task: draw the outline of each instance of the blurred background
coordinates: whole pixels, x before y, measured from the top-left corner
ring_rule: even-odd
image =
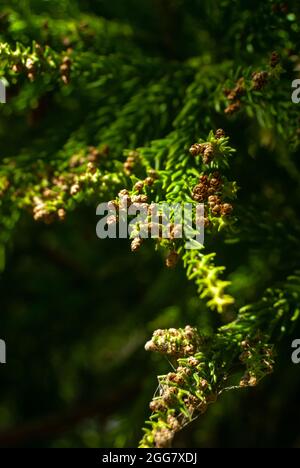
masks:
[[[97,240],[95,233],[96,222],[95,203],[82,203],[67,216],[66,222],[47,225],[33,222],[31,214],[23,213],[10,238],[5,270],[0,275],[0,337],[7,342],[7,365],[0,365],[0,447],[137,447],[144,421],[149,415],[148,404],[156,388],[157,376],[170,370],[170,365],[163,357],[145,352],[144,345],[155,329],[193,325],[208,331],[223,323],[224,318],[210,312],[199,301],[194,285],[187,282],[183,268],[179,264],[175,270],[166,270],[162,256],[147,242],[137,255],[132,254],[127,240]],[[47,1],[21,0],[0,3],[0,41],[19,41],[29,44],[34,39],[43,43],[43,34],[28,18],[39,16],[59,21],[76,20],[82,14],[123,23],[133,32],[135,44],[149,56],[180,62],[201,54],[208,63],[232,60],[243,67],[278,48],[288,47],[299,34],[296,17],[286,18],[297,6],[297,2],[288,2],[289,10],[276,19],[276,32],[265,25],[269,17],[273,21],[272,6],[283,2],[265,2],[269,8],[264,16],[254,15],[261,1],[147,0]],[[291,343],[293,338],[300,338],[300,326],[293,337],[289,337],[279,346],[275,373],[255,388],[225,394],[198,420],[177,436],[174,445],[180,447],[300,447],[299,410],[300,366],[291,364]],[[219,124],[224,126],[239,154],[232,169],[232,180],[238,180],[240,205],[255,205],[258,220],[266,205],[272,208],[274,216],[284,211],[287,198],[296,206],[299,199],[299,158],[292,167],[281,138],[269,131],[261,130],[257,122],[250,123],[246,118],[229,122],[220,117]],[[285,276],[285,271],[298,266],[292,252],[282,252],[280,236],[270,241],[266,232],[265,244],[271,248],[263,250],[261,239],[224,247],[222,240],[213,247],[218,253],[219,264],[227,264],[227,276],[233,283],[230,291],[237,299],[237,306],[254,301],[269,284]],[[63,141],[89,111],[89,103],[65,107],[54,100],[48,103],[46,120],[42,121],[39,116],[24,108],[0,109],[0,160],[16,155],[21,147],[36,156],[42,144],[48,144],[46,129],[59,122],[65,125],[59,138]],[[53,47],[62,48],[68,46],[63,28],[48,40]],[[172,126],[168,122],[163,130],[154,126],[148,140],[164,136]],[[170,123],[174,118],[182,102],[180,97],[170,107]],[[292,232],[294,211],[286,210],[286,225]],[[84,138],[93,145],[93,135],[85,134]],[[61,141],[51,140],[48,145],[60,145]],[[92,43],[84,42],[82,47],[93,47]],[[123,146],[129,147],[129,135]],[[123,46],[116,40],[116,50]],[[146,143],[142,138],[135,146]],[[20,136],[16,139],[11,128]]]

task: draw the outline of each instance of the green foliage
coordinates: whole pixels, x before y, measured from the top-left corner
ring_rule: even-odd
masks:
[[[150,422],[150,429],[145,429],[145,435],[141,443],[141,447],[166,447],[171,443],[175,433],[179,431],[197,415],[205,412],[209,404],[216,401],[217,397],[225,391],[248,386],[256,386],[260,380],[273,371],[273,347],[268,344],[274,337],[277,341],[283,333],[291,333],[295,319],[299,315],[300,295],[300,276],[296,274],[288,278],[281,288],[269,289],[259,302],[240,309],[235,320],[229,324],[219,328],[218,332],[212,335],[203,337],[198,334],[196,329],[186,328],[184,332],[180,330],[160,330],[154,333],[152,341],[147,344],[147,349],[160,352],[177,358],[178,366],[175,372],[159,377],[159,397],[155,397],[151,405],[153,412]],[[233,378],[239,375],[244,366],[244,374],[239,383],[234,385]],[[175,337],[176,346],[172,345]]]
[[[0,268],[6,331],[15,340],[20,339],[13,321],[20,321],[20,331],[36,330],[35,321],[46,328],[53,319],[59,332],[67,335],[72,357],[66,365],[63,341],[54,340],[58,349],[50,347],[55,332],[45,335],[52,367],[44,378],[54,387],[59,380],[57,395],[49,399],[49,411],[90,397],[90,380],[95,387],[103,385],[102,400],[112,387],[121,387],[121,399],[134,387],[140,398],[133,411],[131,406],[110,412],[105,431],[94,427],[78,429],[64,439],[54,438],[53,445],[137,445],[138,432],[144,416],[145,403],[151,392],[154,365],[160,369],[158,393],[149,405],[153,412],[140,447],[168,447],[175,435],[227,390],[254,386],[272,370],[283,339],[292,335],[299,321],[299,224],[296,213],[299,196],[299,123],[298,108],[291,100],[291,84],[299,67],[299,2],[257,1],[189,1],[174,0],[91,2],[70,0],[46,2],[27,0],[4,2],[0,16],[0,76],[7,85],[8,102],[0,107]],[[150,207],[151,203],[205,203],[205,245],[195,250],[185,250],[186,239],[139,240],[138,226],[130,245],[135,254],[125,254],[119,242],[102,243],[93,237],[95,205],[104,201],[119,207],[124,198]],[[26,397],[16,393],[13,399],[5,392],[1,409],[7,427],[42,413],[26,413]],[[53,318],[49,292],[39,278],[34,260],[39,254],[47,256],[50,265],[40,272],[60,298],[62,318]],[[167,375],[160,362],[143,355],[142,344],[157,327],[146,348],[167,356],[175,370]],[[92,282],[80,293],[68,284],[64,268],[79,280]],[[24,289],[20,285],[20,300],[10,301],[13,292],[6,286],[8,280],[21,282],[26,278]],[[87,324],[81,337],[80,314],[86,311],[85,301],[90,305],[92,325]],[[37,382],[44,369],[40,362],[31,378]],[[35,352],[27,342],[24,353],[33,361]],[[156,250],[166,259],[167,270],[152,252]],[[99,267],[95,253],[97,249],[103,264]],[[67,307],[76,310],[74,321]],[[75,327],[69,335],[64,328]],[[144,394],[139,385],[145,381]],[[51,263],[60,265],[57,271]],[[95,301],[85,298],[95,295]]]

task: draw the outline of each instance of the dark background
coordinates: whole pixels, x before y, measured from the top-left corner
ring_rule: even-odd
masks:
[[[136,255],[131,254],[128,241],[98,240],[95,234],[95,205],[82,203],[63,223],[47,226],[33,222],[31,215],[24,212],[11,237],[4,271],[0,276],[0,337],[7,342],[7,364],[0,367],[0,446],[31,447],[128,447],[137,445],[144,421],[149,415],[148,404],[156,388],[156,376],[169,371],[170,365],[164,358],[146,353],[143,346],[155,329],[191,325],[209,328],[222,323],[222,318],[215,316],[199,303],[194,285],[188,283],[181,265],[174,270],[166,270],[163,260],[150,242]],[[82,12],[124,22],[134,31],[136,44],[148,55],[162,57],[167,61],[185,61],[194,56],[205,55],[214,63],[231,60],[242,68],[254,63],[277,48],[283,49],[298,38],[299,32],[284,15],[273,20],[272,2],[263,2],[270,7],[263,10],[263,15],[254,15],[262,1],[176,1],[166,0],[58,1],[3,1],[3,7],[9,7],[21,14],[45,15],[54,18],[76,18]],[[227,393],[202,417],[178,435],[174,446],[187,447],[300,447],[299,410],[300,366],[291,364],[291,341],[300,336],[300,326],[293,337],[288,337],[278,346],[275,373],[256,388]],[[240,188],[239,201],[245,210],[250,202],[255,206],[258,220],[265,207],[274,206],[274,214],[285,207],[288,199],[296,206],[299,199],[299,162],[291,168],[284,164],[286,156],[276,135],[259,131],[257,124],[242,118],[223,123],[239,154],[248,156],[246,166],[243,157],[238,158],[232,168],[232,178],[238,180]],[[293,253],[282,250],[282,239],[276,237],[272,245],[252,239],[237,246],[218,247],[220,264],[227,264],[228,277],[233,280],[232,292],[240,305],[255,300],[270,283],[283,278],[287,269],[298,265]],[[41,128],[36,130],[29,125],[26,112],[1,117],[0,159],[17,154],[19,145],[28,149]],[[1,40],[41,40],[39,31],[12,27],[13,22],[1,26]],[[50,107],[48,124],[59,119],[55,106]],[[66,126],[76,127],[82,116],[80,112]],[[13,128],[17,138],[7,131],[8,119]],[[268,147],[262,143],[266,134],[272,140]],[[294,11],[298,2],[288,2],[290,11]],[[293,224],[293,215],[287,215],[288,227]],[[152,139],[164,136],[157,129]],[[88,114],[89,105],[81,111]]]

